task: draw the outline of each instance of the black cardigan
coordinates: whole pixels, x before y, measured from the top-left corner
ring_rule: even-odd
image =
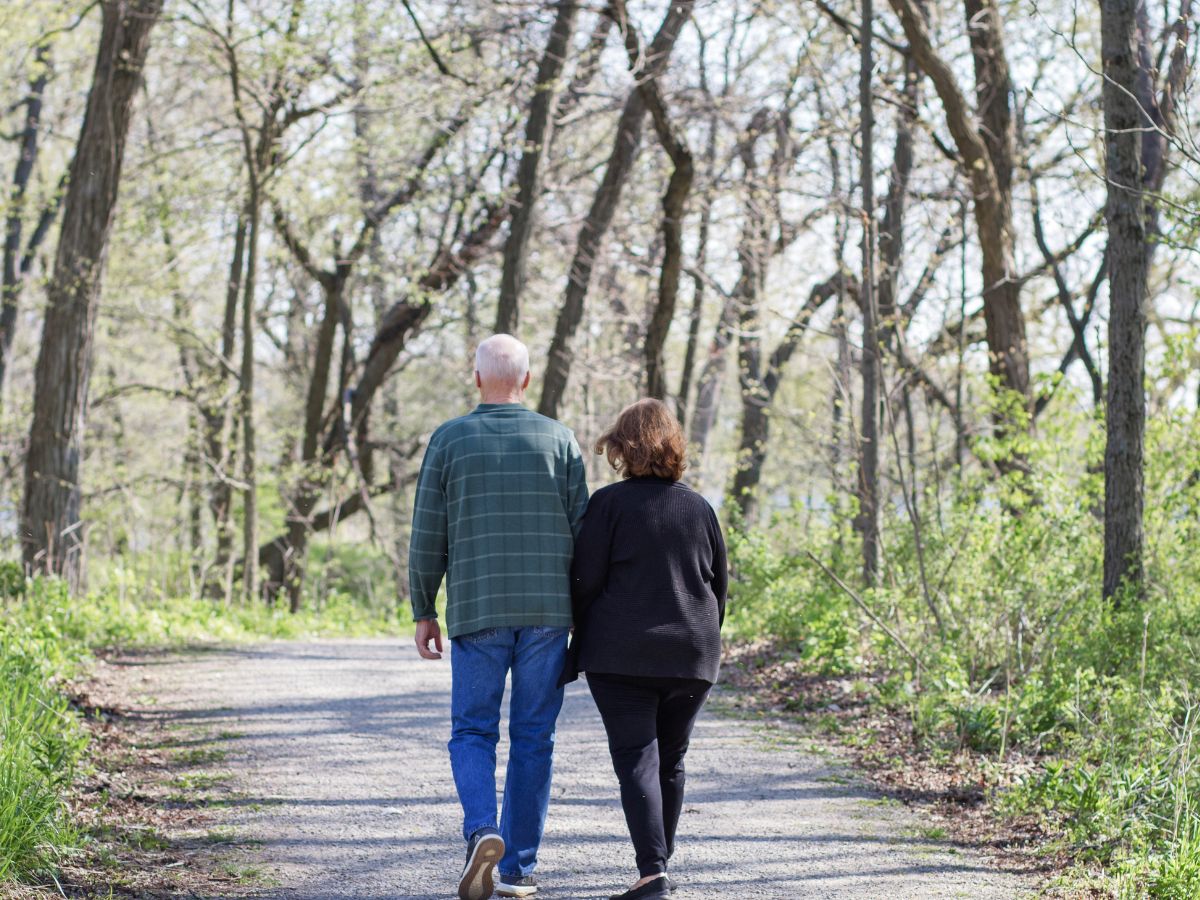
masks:
[[[579,671],[640,676],[693,678],[716,682],[720,660],[720,628],[724,619],[728,575],[725,545],[716,515],[707,501],[682,483],[643,476],[601,488],[591,498],[576,542],[571,574],[575,632],[561,682],[575,680]]]

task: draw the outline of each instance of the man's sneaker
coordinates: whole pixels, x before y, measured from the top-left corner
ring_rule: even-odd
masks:
[[[496,892],[498,896],[520,898],[532,896],[538,892],[538,887],[536,879],[533,875],[523,876],[514,876],[501,873],[496,888]]]
[[[484,828],[474,833],[468,843],[466,861],[459,883],[458,894],[460,900],[486,900],[492,896],[494,890],[493,869],[504,854],[505,844],[498,832],[492,828]]]

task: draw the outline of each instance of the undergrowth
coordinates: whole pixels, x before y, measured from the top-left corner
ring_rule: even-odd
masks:
[[[855,533],[824,525],[813,510],[799,509],[780,515],[771,528],[731,534],[731,560],[736,571],[728,627],[735,640],[773,636],[802,657],[805,670],[830,676],[868,671],[885,673],[873,700],[909,716],[919,745],[951,754],[963,750],[1001,761],[1016,751],[1037,761],[1033,772],[993,794],[1000,815],[1037,815],[1076,865],[1067,878],[1099,885],[1110,897],[1173,900],[1200,897],[1200,688],[1200,469],[1200,423],[1191,412],[1159,411],[1147,424],[1147,592],[1110,601],[1101,598],[1103,423],[1057,416],[1054,429],[1020,441],[1028,466],[1007,476],[953,474],[906,498],[894,495],[884,528],[885,561],[879,587],[861,592]],[[858,594],[861,604],[809,558],[810,551]],[[975,450],[984,457],[1014,450],[980,443]]]
[[[92,650],[100,648],[172,648],[196,643],[318,636],[358,636],[402,631],[392,609],[371,608],[355,602],[348,593],[328,592],[319,608],[289,614],[283,604],[223,605],[207,599],[158,596],[129,579],[121,586],[109,580],[104,589],[83,597],[70,597],[63,582],[46,578],[26,579],[19,565],[0,562],[0,883],[46,878],[65,857],[88,838],[72,824],[66,800],[77,775],[87,763],[87,734],[70,699],[68,681],[84,673]]]

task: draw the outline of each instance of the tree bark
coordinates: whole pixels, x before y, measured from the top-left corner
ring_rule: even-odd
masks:
[[[619,119],[614,144],[605,173],[579,234],[575,254],[569,270],[568,283],[549,350],[537,412],[552,418],[557,417],[566,387],[573,358],[572,341],[583,316],[584,304],[601,244],[611,222],[640,145],[646,105],[646,91],[636,86],[629,94]],[[638,75],[643,82],[655,80],[664,71],[683,25],[690,16],[694,0],[680,0],[672,3],[645,57],[644,69]],[[631,27],[626,17],[620,17],[625,28]]]
[[[15,330],[20,296],[37,250],[49,229],[58,207],[57,198],[44,211],[23,252],[22,245],[26,193],[39,155],[43,100],[50,70],[48,46],[40,44],[35,51],[34,70],[23,104],[25,108],[24,124],[19,139],[19,152],[14,170],[5,225],[2,281],[0,285],[0,408],[3,403],[3,393]]]
[[[237,321],[244,264],[247,223],[243,209],[239,214],[235,229],[233,250],[226,285],[226,293],[221,332],[221,362],[211,367],[205,385],[208,395],[203,403],[204,445],[209,462],[216,472],[211,487],[209,504],[214,523],[216,545],[214,567],[221,580],[210,587],[210,593],[218,589],[226,606],[230,605],[233,597],[233,567],[232,486],[229,478],[232,471],[234,441],[231,405],[225,396],[235,364]]]
[[[1125,588],[1137,599],[1143,592],[1144,425],[1145,421],[1144,371],[1148,265],[1146,203],[1143,193],[1143,147],[1140,130],[1151,125],[1138,100],[1140,71],[1138,56],[1138,4],[1119,0],[1101,0],[1101,24],[1106,157],[1108,248],[1110,299],[1105,465],[1105,522],[1103,596],[1117,605]]]
[[[772,248],[767,245],[765,215],[757,167],[756,152],[757,143],[770,125],[771,112],[764,108],[754,112],[736,149],[744,168],[743,180],[750,193],[745,202],[744,221],[738,247],[740,274],[734,290],[725,296],[708,355],[698,380],[696,404],[689,437],[693,468],[699,468],[703,461],[720,401],[720,393],[727,365],[727,353],[735,331],[749,307],[752,315],[756,315],[757,284]]]
[[[239,394],[239,409],[242,433],[243,527],[243,553],[247,560],[242,573],[243,595],[247,603],[258,599],[257,559],[255,552],[258,541],[257,477],[256,464],[256,433],[254,419],[254,343],[256,275],[261,212],[261,200],[256,174],[252,174],[247,214],[248,220],[246,262],[241,327],[242,340]]]
[[[334,279],[334,283],[324,286],[325,302],[317,335],[306,399],[301,446],[299,481],[293,493],[287,519],[287,540],[283,584],[288,597],[290,611],[294,613],[300,610],[311,516],[319,495],[321,462],[319,458],[322,427],[332,365],[333,352],[345,284],[345,279]]]
[[[73,590],[79,590],[83,577],[79,474],[93,351],[94,329],[105,257],[113,220],[132,108],[148,51],[150,34],[161,13],[161,0],[107,0],[101,4],[101,34],[85,117],[71,166],[60,236],[50,283],[42,341],[35,372],[34,412],[26,461],[22,532],[24,561],[30,569],[64,575]]]
[[[664,248],[657,300],[647,327],[644,343],[647,395],[665,401],[667,394],[664,349],[675,310],[682,267],[682,229],[686,202],[692,185],[694,170],[692,156],[681,139],[667,149],[675,164],[662,203],[663,212],[662,229]]]
[[[732,340],[733,332],[737,319],[738,304],[731,294],[723,303],[708,354],[698,380],[696,400],[689,435],[692,468],[699,468],[704,458],[719,404],[721,387],[727,366],[727,349]]]
[[[857,284],[848,285],[842,274],[836,274],[813,288],[805,303],[790,325],[785,335],[772,353],[760,381],[755,383],[752,390],[743,389],[742,432],[732,490],[743,522],[748,526],[753,525],[758,517],[758,491],[770,436],[771,409],[781,381],[784,368],[794,353],[812,318],[828,300],[848,290],[858,291]],[[749,346],[750,353],[741,357],[747,373],[752,375],[758,373],[757,342]]]
[[[712,204],[707,192],[701,199],[701,206],[697,250],[693,278],[693,294],[685,353],[676,401],[677,418],[682,425],[687,426],[691,388],[695,368],[706,289],[706,270],[712,215]],[[711,181],[715,165],[717,123],[715,116],[710,120],[708,139],[704,158],[705,168],[705,178]]]
[[[773,190],[777,190],[780,176],[780,161],[790,155],[783,146],[788,139],[789,126],[786,120],[774,122],[776,141],[769,172],[764,182],[759,173],[756,154],[758,139],[770,126],[773,114],[762,108],[753,117],[738,151],[743,167],[743,177],[748,194],[745,207],[745,218],[737,250],[740,272],[732,297],[738,336],[738,360],[742,407],[741,442],[730,489],[731,498],[740,512],[743,525],[752,526],[757,510],[757,498],[746,487],[746,482],[760,466],[765,450],[765,436],[768,430],[765,393],[762,386],[761,339],[759,332],[759,304],[768,262],[772,254],[771,227],[767,212],[774,207],[769,198]]]
[[[643,343],[647,396],[665,401],[667,394],[664,349],[675,310],[682,267],[682,236],[685,208],[694,178],[694,161],[684,135],[672,121],[657,79],[647,79],[640,85],[658,139],[674,165],[662,202],[663,215],[661,229],[664,250],[660,273],[658,296],[647,325]],[[625,34],[631,67],[636,67],[640,59],[641,49],[632,28],[627,28]]]
[[[974,218],[980,247],[986,339],[989,352],[989,368],[1002,387],[1017,394],[1027,411],[1031,405],[1031,389],[1025,323],[1020,303],[1020,282],[1015,267],[1015,245],[1012,215],[1011,176],[1013,165],[1009,78],[999,14],[994,4],[988,4],[970,23],[970,37],[976,65],[978,101],[982,104],[978,116],[971,110],[951,67],[934,49],[924,15],[914,0],[889,0],[900,19],[915,62],[931,80],[938,95],[964,171],[972,186]],[[1012,422],[1001,413],[995,422],[1002,433],[1029,423]],[[967,0],[968,16],[975,0]]]
[[[879,265],[876,294],[879,319],[878,324],[883,342],[887,344],[900,326],[897,304],[899,275],[905,246],[904,218],[907,205],[909,184],[914,165],[914,134],[918,119],[918,105],[920,101],[920,79],[917,67],[910,54],[905,56],[903,72],[904,82],[901,93],[903,104],[898,110],[893,158],[887,192],[884,201],[883,219],[878,232],[877,250]]]
[[[544,155],[550,141],[555,119],[561,79],[574,30],[579,7],[577,0],[559,0],[557,13],[538,69],[517,176],[517,194],[508,237],[505,245],[495,333],[515,333],[519,324],[519,299],[524,285],[529,246],[542,182]]]
[[[873,50],[873,0],[862,0],[862,17],[860,48],[859,98],[861,121],[861,147],[862,241],[861,246],[862,268],[861,306],[863,323],[863,344],[861,364],[862,394],[858,489],[859,513],[858,523],[862,536],[862,575],[865,586],[874,587],[878,579],[880,522],[879,517],[879,430],[880,340],[875,279],[874,117],[872,92]],[[894,224],[899,228],[899,219]]]

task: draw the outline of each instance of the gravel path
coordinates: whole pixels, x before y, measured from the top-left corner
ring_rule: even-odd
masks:
[[[243,838],[263,841],[259,854],[274,886],[255,893],[264,898],[429,900],[452,897],[461,855],[459,812],[444,746],[449,732],[449,663],[419,661],[411,644],[396,640],[287,642],[194,654],[159,669],[150,687],[160,713],[210,734],[227,734],[228,767],[245,798],[234,804],[227,823]],[[680,885],[676,898],[1015,898],[1029,895],[1032,884],[929,835],[914,812],[880,800],[854,782],[837,762],[803,751],[797,731],[779,723],[755,724],[720,714],[719,707],[702,714],[688,758],[688,794],[673,871]],[[571,685],[559,724],[555,785],[539,867],[544,897],[565,900],[602,898],[633,880],[632,858],[601,724],[584,685]]]

